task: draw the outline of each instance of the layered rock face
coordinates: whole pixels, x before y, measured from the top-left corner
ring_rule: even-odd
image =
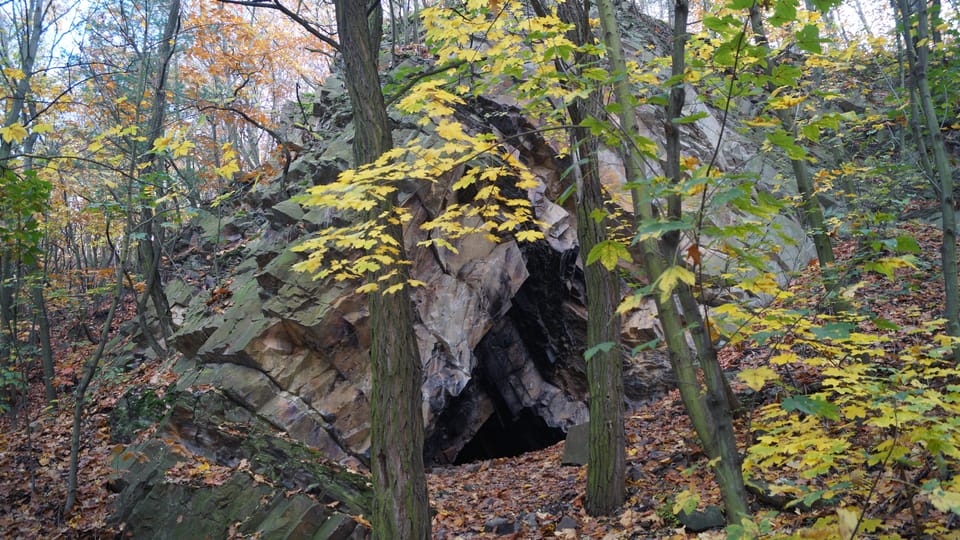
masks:
[[[354,293],[355,284],[314,279],[290,268],[303,257],[290,249],[314,231],[349,218],[303,207],[295,199],[309,186],[333,181],[340,171],[348,168],[353,130],[346,95],[339,81],[332,77],[307,107],[296,107],[286,134],[303,150],[282,176],[254,185],[239,186],[234,200],[202,212],[177,249],[181,271],[167,288],[179,329],[172,343],[193,363],[181,379],[180,388],[213,385],[245,409],[334,460],[348,465],[364,465],[369,447],[369,315],[365,296]],[[547,240],[521,244],[509,240],[496,244],[474,236],[457,241],[458,253],[416,246],[429,234],[417,227],[451,199],[443,184],[450,185],[462,171],[452,171],[450,182],[410,187],[400,198],[414,218],[405,229],[405,244],[413,262],[411,275],[428,285],[413,289],[418,342],[425,375],[422,395],[427,434],[426,459],[446,463],[519,452],[558,441],[568,427],[588,420],[584,352],[586,316],[582,269],[572,210],[552,202],[567,188],[561,176],[567,164],[554,159],[555,150],[533,132],[533,128],[505,98],[479,100],[458,111],[458,118],[469,130],[498,133],[542,181],[540,188],[523,193],[508,185],[501,186],[531,200]],[[670,387],[669,362],[661,350],[633,353],[631,349],[657,338],[658,328],[652,303],[628,314],[623,328],[626,387],[630,401],[645,401]],[[685,153],[709,161],[720,130],[713,115],[687,126]],[[784,218],[778,225],[799,243],[784,246],[770,270],[788,272],[811,258],[799,223]],[[752,154],[749,144],[727,132],[718,166],[728,171],[743,170]],[[603,176],[614,194],[625,181],[615,153],[604,152]],[[639,111],[648,137],[659,140],[663,131],[662,111],[650,105]],[[431,137],[403,118],[395,117],[394,140],[400,145],[414,137]],[[662,27],[637,19],[648,39],[662,49]],[[736,221],[735,212],[710,217],[719,223]],[[648,53],[644,43],[632,44],[639,58]],[[711,111],[690,96],[691,110]],[[722,268],[723,259],[711,259],[714,268]],[[201,281],[197,267],[210,277]]]

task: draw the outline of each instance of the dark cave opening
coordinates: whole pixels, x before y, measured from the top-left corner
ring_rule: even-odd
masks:
[[[491,415],[473,437],[458,453],[454,465],[501,457],[512,457],[551,446],[565,438],[565,433],[561,429],[548,426],[543,419],[529,409],[524,407],[514,419],[510,420],[501,418],[498,414]]]

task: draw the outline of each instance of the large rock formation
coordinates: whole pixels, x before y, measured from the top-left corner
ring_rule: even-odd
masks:
[[[343,463],[364,462],[368,446],[369,333],[366,299],[353,291],[354,284],[315,279],[290,269],[303,256],[290,249],[312,231],[346,217],[300,206],[295,199],[307,186],[330,182],[349,164],[353,128],[342,83],[332,77],[296,121],[308,131],[289,125],[286,133],[304,149],[285,175],[247,188],[243,197],[201,215],[192,236],[180,246],[186,269],[214,252],[224,270],[211,284],[175,280],[168,289],[180,327],[173,344],[202,366],[197,382],[214,385],[242,405],[296,438]],[[554,159],[555,152],[505,98],[479,99],[456,113],[468,130],[500,133],[542,181],[541,187],[524,194],[505,184],[501,186],[531,200],[548,238],[531,244],[499,243],[471,236],[456,242],[459,252],[415,247],[429,235],[418,227],[449,195],[435,186],[411,187],[404,204],[415,219],[405,228],[405,242],[413,260],[412,276],[428,285],[414,289],[418,339],[424,369],[423,408],[427,429],[426,456],[440,462],[452,462],[480,434],[466,457],[515,452],[557,440],[568,427],[587,420],[584,347],[586,309],[573,212],[552,202],[565,188],[561,176],[566,164]],[[628,396],[633,402],[649,399],[669,386],[669,366],[662,352],[625,353]],[[721,128],[711,115],[685,127],[685,153],[709,160]],[[632,348],[657,337],[657,323],[651,304],[628,315],[623,330],[624,342]],[[749,143],[728,131],[717,166],[729,171],[742,170],[752,154]],[[772,269],[788,272],[811,258],[802,240],[797,247],[785,245]],[[646,105],[639,110],[646,136],[661,141],[664,118],[660,108]],[[614,191],[625,181],[615,153],[604,152],[603,175]],[[394,137],[398,144],[431,134],[397,116]],[[631,23],[644,26],[642,34],[665,51],[663,28],[644,18]],[[733,222],[739,215],[725,208],[709,217],[716,223]],[[782,218],[788,236],[804,239],[798,223]],[[690,112],[711,110],[690,95]],[[642,42],[631,44],[639,57],[651,54]],[[720,269],[725,261],[717,256],[708,264]]]
[[[234,197],[200,213],[174,250],[179,270],[166,287],[178,329],[172,343],[186,358],[178,390],[189,394],[194,388],[214,388],[234,406],[336,462],[361,468],[367,460],[369,444],[370,334],[366,298],[354,292],[355,284],[315,279],[290,268],[304,256],[290,249],[315,230],[350,217],[302,207],[295,198],[309,186],[333,181],[350,163],[353,130],[346,95],[339,80],[331,78],[305,107],[293,107],[286,134],[302,151],[279,178],[238,186]],[[505,183],[501,188],[530,199],[547,239],[522,245],[509,240],[496,244],[472,236],[457,241],[458,253],[416,247],[428,234],[418,227],[449,195],[441,189],[411,187],[403,202],[414,219],[405,228],[405,242],[413,260],[411,274],[428,285],[413,290],[417,335],[425,376],[422,392],[427,460],[444,463],[517,453],[559,441],[566,429],[588,419],[584,353],[586,315],[582,269],[572,209],[553,202],[566,188],[561,176],[566,166],[506,97],[477,100],[457,112],[458,119],[471,130],[498,133],[540,179],[541,187],[524,193]],[[632,352],[658,337],[658,322],[651,302],[628,314],[622,329],[627,396],[634,403],[650,399],[671,386],[669,364],[663,351]],[[712,111],[689,96],[690,108],[712,114],[685,127],[685,153],[710,160],[720,128]],[[789,272],[812,257],[799,223],[782,217],[778,224],[782,233],[797,240],[797,245],[784,245],[770,271]],[[727,132],[718,165],[726,171],[743,171],[755,151],[744,139]],[[665,27],[645,18],[627,22],[638,27],[626,35],[653,43],[657,52],[668,50]],[[651,105],[639,109],[646,137],[662,140],[664,113]],[[622,167],[613,152],[604,152],[603,176],[615,193],[624,182]],[[396,143],[432,135],[401,117],[394,117]],[[736,210],[724,209],[709,216],[716,223],[736,222]],[[644,42],[628,43],[641,61],[651,53]],[[710,268],[724,268],[722,256],[710,259]],[[174,494],[179,505],[186,496],[180,490]]]

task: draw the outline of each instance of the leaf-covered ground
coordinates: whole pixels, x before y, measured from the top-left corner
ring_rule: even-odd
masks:
[[[684,490],[700,494],[699,507],[720,503],[718,491],[676,391],[628,415],[628,492],[626,505],[614,516],[597,518],[586,515],[583,506],[586,468],[560,465],[564,443],[519,456],[448,467],[434,467],[428,475],[436,539],[467,538],[723,538],[722,529],[696,534],[686,532],[673,515],[676,496]],[[7,538],[102,538],[114,535],[105,523],[114,497],[107,487],[112,454],[123,449],[110,443],[109,413],[119,396],[131,385],[161,389],[171,381],[169,366],[144,363],[129,373],[102,378],[93,388],[83,431],[78,505],[70,515],[62,514],[67,472],[72,400],[67,394],[58,408],[45,406],[38,372],[32,374],[28,401],[15,414],[0,418],[0,536]],[[917,269],[898,270],[894,282],[878,273],[862,273],[857,294],[868,309],[902,328],[886,346],[895,351],[919,339],[911,330],[921,318],[937,318],[943,306],[939,272],[939,231],[930,225],[900,224],[898,234],[914,237],[922,249]],[[94,346],[68,334],[72,324],[61,324],[57,335],[58,385],[68,393],[80,375],[82,362],[92,354]],[[775,537],[788,535],[836,512],[834,507],[826,506],[806,512],[785,511],[771,521]],[[767,350],[750,346],[722,350],[723,363],[730,369],[759,367],[770,357]],[[902,523],[901,535],[912,536],[913,508],[887,503],[877,496],[875,512],[892,524]],[[836,244],[839,257],[848,260],[862,252],[863,242],[847,241]],[[746,445],[753,413],[748,409],[737,421],[741,445]],[[949,520],[926,506],[920,509],[925,520]],[[812,278],[800,276],[794,286],[795,291],[809,290]],[[815,369],[793,374],[814,383],[820,376]],[[745,395],[750,393],[744,384],[735,381],[733,389]],[[759,393],[766,401],[777,399],[774,393]],[[126,317],[131,317],[133,306],[128,304]],[[817,296],[810,295],[807,302],[817,302]],[[894,488],[888,485],[878,485],[878,490]],[[755,510],[766,510],[756,502]]]

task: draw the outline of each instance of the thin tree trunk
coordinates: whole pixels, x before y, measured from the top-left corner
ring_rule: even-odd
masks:
[[[908,89],[910,111],[908,122],[919,157],[919,162],[924,173],[931,178],[936,174],[932,165],[921,125],[921,116],[918,103],[919,101],[914,78],[906,76],[906,71],[903,66],[907,52],[904,45],[904,35],[897,31],[896,36],[898,67],[898,73],[901,86]],[[898,11],[897,0],[891,0],[890,4],[895,16]],[[901,144],[901,148],[905,148],[905,144]],[[901,136],[901,142],[906,137]]]
[[[431,538],[431,526],[423,462],[422,368],[413,325],[414,316],[407,286],[393,294],[383,294],[383,288],[408,281],[406,267],[398,264],[398,275],[391,280],[380,283],[381,290],[369,294],[371,333],[372,390],[371,395],[371,450],[370,467],[373,475],[374,501],[372,520],[374,538],[386,540],[404,539],[415,540]],[[365,1],[335,0],[336,17],[348,88],[354,114],[355,138],[353,147],[356,166],[372,162],[392,147],[393,141],[377,71],[382,26],[382,11],[378,4],[368,11]],[[400,259],[404,258],[402,231],[398,223],[388,227],[387,232],[400,246]],[[376,211],[375,217],[392,211],[393,202],[386,199]]]
[[[146,287],[143,294],[149,296],[153,303],[160,326],[161,337],[165,340],[173,331],[173,327],[169,304],[164,291],[160,271],[162,240],[161,229],[156,226],[156,214],[149,205],[143,204],[141,210],[140,232],[144,234],[139,244],[140,260],[146,280]],[[171,0],[158,52],[159,65],[152,91],[153,98],[147,130],[147,139],[151,143],[162,136],[165,115],[168,74],[171,68],[175,42],[180,26],[180,0]],[[159,178],[165,172],[156,154],[148,154],[149,165],[145,168],[142,177],[157,185],[163,184]],[[150,328],[141,328],[146,335],[150,333]],[[161,356],[166,352],[161,348],[156,351]]]
[[[928,77],[929,50],[927,45],[917,45],[925,42],[929,36],[929,22],[926,3],[922,1],[917,3],[919,9],[917,13],[913,13],[907,0],[898,0],[899,10],[901,15],[900,26],[903,32],[908,61],[919,97],[923,119],[918,122],[925,125],[930,146],[933,152],[935,170],[939,179],[943,234],[941,254],[945,294],[945,315],[947,319],[947,333],[954,337],[960,337],[960,294],[958,290],[957,231],[953,178],[930,90]],[[911,19],[917,15],[917,33],[915,39],[911,37]],[[960,346],[954,350],[954,361],[960,361]]]
[[[820,204],[817,198],[812,174],[804,159],[790,159],[802,205],[803,221],[813,241],[826,292],[831,298],[831,306],[837,301],[836,290],[839,285],[835,265],[835,258]],[[763,48],[766,62],[766,74],[771,78],[777,66],[777,60],[770,54],[768,41],[764,28],[759,3],[754,3],[750,9],[751,25],[758,45]],[[774,112],[780,120],[784,130],[791,135],[796,136],[795,123],[788,110],[778,110]],[[767,84],[768,93],[775,90],[771,82]]]
[[[855,10],[859,18],[865,32],[868,38],[873,38],[873,33],[871,28],[868,22],[862,7],[860,0],[854,0],[853,2]]]
[[[589,441],[589,459],[587,472],[586,509],[590,515],[610,515],[623,504],[625,497],[625,448],[623,370],[623,353],[620,346],[621,321],[616,309],[620,300],[620,283],[618,275],[597,262],[586,264],[587,256],[594,247],[608,238],[606,226],[592,217],[596,210],[603,210],[605,201],[599,170],[599,139],[582,126],[583,121],[591,117],[602,117],[600,97],[597,93],[587,98],[576,98],[567,108],[573,128],[569,132],[573,173],[576,183],[576,207],[577,229],[581,257],[584,263],[587,309],[587,348],[595,353],[587,360],[590,418]],[[585,6],[579,1],[570,0],[557,6],[562,21],[575,25],[567,35],[578,47],[593,42],[593,36]],[[566,66],[565,70],[576,70],[578,66],[595,64],[599,59],[580,53],[575,60],[575,66]],[[535,2],[535,9],[545,15],[544,7]]]
[[[714,375],[719,372],[719,366],[704,366],[708,387],[704,390],[698,380],[695,358],[686,341],[686,330],[672,295],[663,302],[658,294],[654,296],[670,353],[671,363],[685,407],[708,455],[715,460],[714,469],[724,501],[728,523],[739,523],[750,515],[742,475],[740,458],[735,441],[729,404],[720,383]],[[623,133],[629,137],[638,132],[631,87],[626,77],[615,75],[627,73],[614,7],[611,0],[598,0],[601,27],[608,57],[615,80],[614,92],[621,107],[620,123]],[[641,165],[632,141],[625,141],[622,150],[628,180],[637,186],[632,191],[635,217],[642,222],[648,222],[655,217],[646,183],[640,180]],[[669,265],[653,238],[641,242],[644,266],[649,280],[654,283]],[[716,357],[708,352],[713,349],[711,343],[707,351],[698,358],[701,363],[716,362]]]
[[[129,242],[130,234],[124,234],[122,244],[120,260],[117,262],[114,291],[109,310],[100,334],[99,343],[95,352],[85,364],[83,376],[75,391],[75,400],[71,433],[69,462],[66,499],[63,513],[68,516],[76,501],[79,463],[80,441],[80,433],[82,425],[86,392],[97,371],[107,345],[110,331],[123,291],[123,264],[129,253]],[[130,218],[128,218],[127,232],[131,230]],[[133,199],[131,194],[128,199]],[[106,229],[109,230],[109,222]]]
[[[53,404],[57,398],[56,388],[53,383],[55,376],[55,367],[51,344],[50,327],[47,309],[43,292],[43,279],[41,282],[32,286],[31,294],[38,323],[38,336],[40,343],[41,361],[46,400],[49,404]]]

